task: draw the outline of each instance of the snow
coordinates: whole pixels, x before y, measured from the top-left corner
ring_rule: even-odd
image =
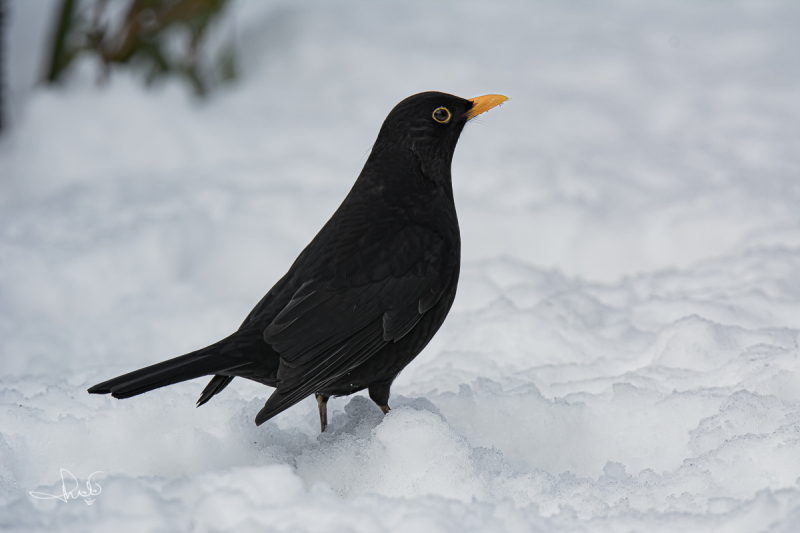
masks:
[[[800,527],[800,14],[795,3],[238,3],[218,36],[234,34],[243,53],[241,82],[200,103],[176,80],[146,90],[136,75],[118,71],[100,87],[92,61],[84,61],[63,88],[25,87],[37,51],[27,46],[33,9],[48,15],[53,4],[10,3],[11,126],[0,140],[0,527],[15,531],[661,531],[794,532]],[[233,330],[337,207],[361,168],[383,118],[405,95],[437,89],[467,97],[499,92],[512,98],[465,128],[452,169],[463,240],[463,269],[454,310],[428,348],[397,378],[386,417],[364,394],[329,401],[330,431],[320,436],[315,402],[309,399],[258,428],[252,420],[272,389],[239,379],[200,410],[193,405],[205,383],[199,379],[122,401],[84,392],[93,383],[209,344]],[[61,494],[61,468],[73,473],[81,489],[102,487],[92,503],[34,499],[29,492]]]

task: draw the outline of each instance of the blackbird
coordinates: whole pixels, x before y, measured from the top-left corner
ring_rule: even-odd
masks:
[[[451,181],[451,163],[457,142],[467,121],[508,99],[503,95],[487,95],[467,100],[441,92],[424,92],[404,99],[387,116],[361,173],[341,205],[283,276],[251,311],[237,331],[208,347],[123,375],[88,388],[88,392],[126,398],[172,384],[213,374],[196,404],[200,407],[239,376],[276,388],[254,420],[257,426],[314,393],[318,402],[321,430],[326,429],[328,397],[349,395],[364,389],[385,414],[389,411],[390,386],[400,371],[414,359],[437,332],[454,302],[460,267],[460,236]]]

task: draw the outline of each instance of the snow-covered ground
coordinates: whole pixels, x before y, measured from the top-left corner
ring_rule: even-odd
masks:
[[[800,516],[800,3],[291,3],[237,4],[233,26],[243,51],[241,83],[198,105],[178,81],[147,91],[135,76],[116,72],[106,86],[96,87],[93,65],[84,63],[65,87],[14,93],[13,125],[0,140],[0,528],[16,531],[450,531],[799,531]],[[452,169],[463,238],[464,265],[455,307],[436,339],[397,380],[386,418],[364,395],[331,400],[332,431],[320,436],[313,398],[257,428],[252,419],[272,390],[240,379],[200,410],[193,406],[206,380],[193,381],[121,401],[84,392],[95,382],[201,347],[231,332],[337,207],[359,172],[384,116],[403,97],[428,89],[469,97],[497,91],[512,99],[465,128]],[[60,493],[62,467],[84,485],[90,474],[95,503],[35,499],[29,492]],[[11,67],[39,60],[17,42]]]

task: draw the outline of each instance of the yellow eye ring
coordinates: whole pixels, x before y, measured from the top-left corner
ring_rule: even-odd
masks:
[[[450,121],[451,117],[450,111],[445,107],[439,107],[433,111],[432,116],[436,122],[444,124]]]

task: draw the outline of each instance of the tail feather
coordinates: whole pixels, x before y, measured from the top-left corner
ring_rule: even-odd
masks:
[[[199,407],[207,402],[215,395],[220,392],[232,381],[234,376],[215,375],[204,389],[200,397],[197,401],[197,407]]]
[[[220,355],[213,344],[207,348],[134,371],[101,383],[88,389],[88,393],[99,394],[110,394],[116,398],[128,398],[162,387],[208,375],[231,371],[251,363],[249,361]]]

